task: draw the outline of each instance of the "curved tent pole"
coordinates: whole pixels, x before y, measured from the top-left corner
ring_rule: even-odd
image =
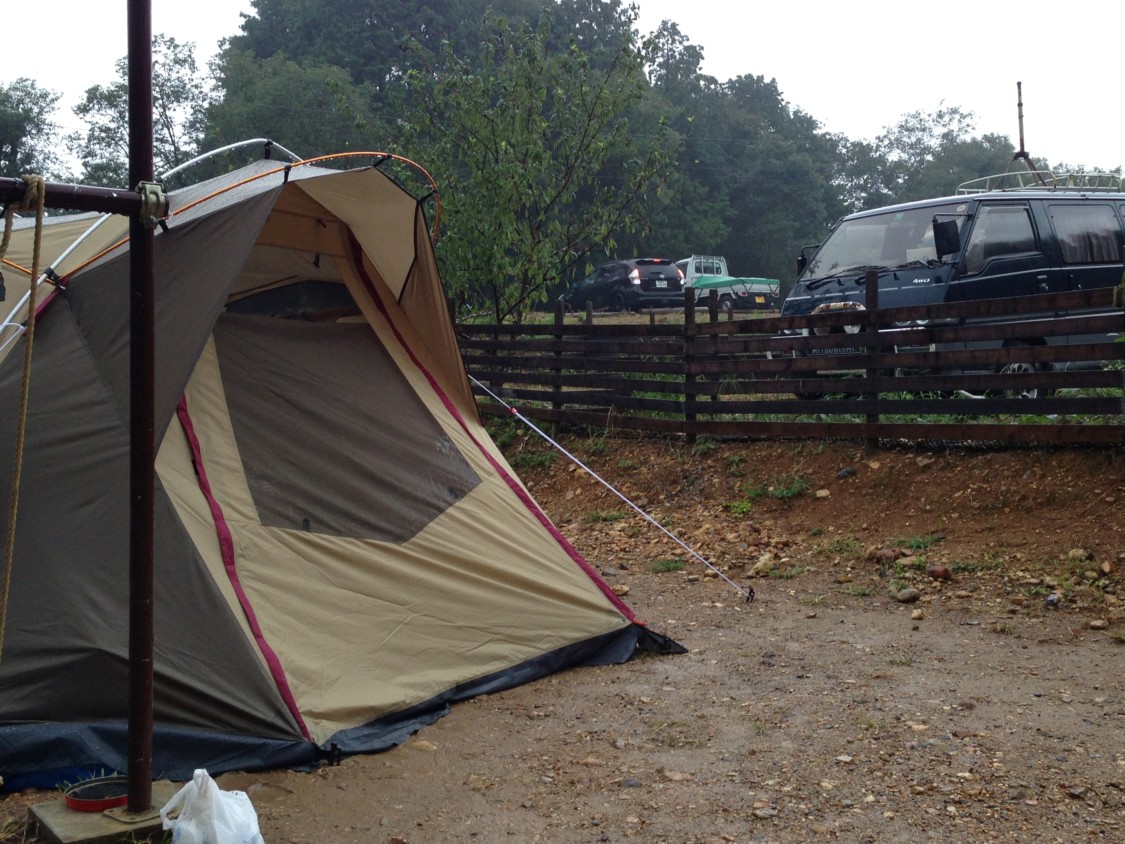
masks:
[[[264,159],[271,159],[271,150],[278,149],[294,162],[298,162],[302,160],[300,156],[272,140],[267,138],[255,138],[234,143],[199,155],[161,174],[158,179],[162,181],[188,168],[218,155],[248,146],[259,144],[264,144]]]

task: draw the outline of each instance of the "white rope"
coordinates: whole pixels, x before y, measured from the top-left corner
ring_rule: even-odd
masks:
[[[672,533],[608,482],[524,416],[514,407],[495,394],[477,379],[469,375],[472,381],[494,399],[509,410],[512,414],[590,475],[647,521],[658,529],[693,557],[737,590],[748,602],[754,599],[754,590],[744,588],[732,580],[714,565]]]

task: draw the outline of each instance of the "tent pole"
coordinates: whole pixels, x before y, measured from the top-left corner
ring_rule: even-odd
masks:
[[[72,184],[47,182],[45,186],[45,203],[47,207],[78,211],[93,211],[125,215],[132,215],[141,210],[143,202],[141,195],[131,191],[124,191],[118,188],[95,187]],[[27,191],[27,184],[20,178],[0,177],[0,203],[17,202],[23,199]]]
[[[139,814],[152,809],[152,767],[154,627],[154,505],[155,459],[153,398],[155,377],[154,282],[154,232],[141,213],[130,217],[130,537],[128,780],[128,812]],[[154,178],[152,127],[152,109],[151,0],[128,0],[128,74],[129,184],[138,188]]]

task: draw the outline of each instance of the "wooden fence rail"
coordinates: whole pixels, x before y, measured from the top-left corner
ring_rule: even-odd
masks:
[[[676,434],[684,436],[834,438],[885,440],[1059,444],[1124,444],[1125,435],[1125,316],[1119,288],[901,308],[854,309],[797,317],[743,313],[720,319],[714,301],[705,320],[699,322],[688,290],[683,312],[650,313],[647,324],[622,319],[597,325],[591,317],[568,317],[560,307],[550,325],[457,325],[462,353],[483,413],[508,413],[503,404],[516,405],[525,416],[551,423]]]

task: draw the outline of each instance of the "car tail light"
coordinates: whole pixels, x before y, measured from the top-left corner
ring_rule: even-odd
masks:
[[[641,284],[640,274],[638,269],[634,268],[629,274],[629,277],[632,284],[639,285]]]

